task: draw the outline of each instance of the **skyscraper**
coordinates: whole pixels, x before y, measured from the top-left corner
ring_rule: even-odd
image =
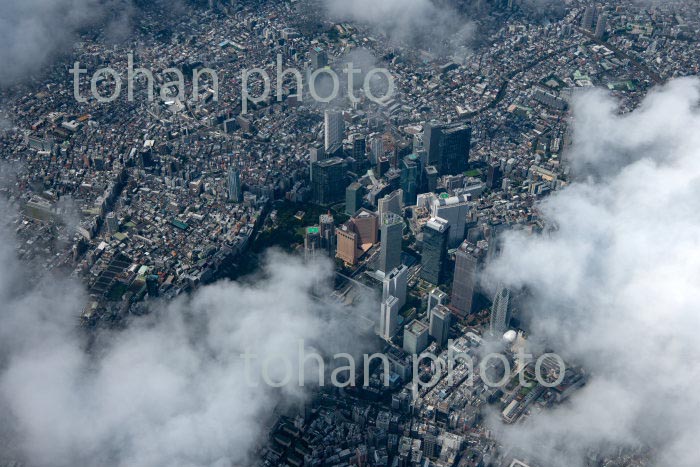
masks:
[[[438,288],[434,288],[429,292],[428,297],[427,312],[429,313],[434,307],[438,305],[442,305],[446,303],[447,295],[442,291]]]
[[[402,265],[399,267],[394,269],[384,276],[383,283],[383,288],[382,299],[385,300],[390,296],[396,297],[399,301],[399,309],[405,305],[407,292],[408,272],[408,266]]]
[[[399,301],[398,298],[391,295],[381,302],[381,308],[379,328],[379,333],[381,337],[387,340],[391,339],[395,333],[398,322]]]
[[[359,133],[355,133],[352,138],[352,157],[359,163],[363,163],[365,159],[366,149],[366,140],[365,136]]]
[[[428,326],[420,321],[414,319],[404,328],[404,333],[403,350],[412,355],[418,355],[428,346]]]
[[[358,182],[354,182],[348,186],[346,190],[346,200],[345,213],[349,215],[354,215],[357,211],[362,205],[362,200],[364,192],[363,186]]]
[[[106,225],[108,232],[112,234],[117,233],[119,224],[115,212],[111,212],[107,214],[106,219]]]
[[[468,163],[471,139],[471,127],[463,124],[441,124],[434,122],[426,123],[423,140],[427,150],[427,157],[428,165],[435,165],[440,175],[452,175],[462,173],[468,169]]]
[[[386,175],[390,168],[390,164],[389,159],[385,156],[380,156],[376,162],[375,171],[377,177],[382,177]]]
[[[240,173],[236,168],[230,167],[228,173],[228,192],[229,200],[233,202],[239,203],[243,201],[243,192],[240,179]]]
[[[377,203],[378,207],[378,213],[379,219],[383,219],[384,215],[388,213],[393,213],[397,215],[401,215],[403,206],[403,190],[399,189],[392,192],[379,199]]]
[[[344,261],[349,264],[354,265],[359,257],[371,248],[377,241],[378,222],[376,214],[366,209],[362,208],[349,220],[339,228],[336,231],[337,248],[336,257]]]
[[[502,178],[502,173],[499,162],[494,162],[489,165],[486,184],[488,188],[493,189],[498,186],[499,182]]]
[[[428,192],[435,192],[437,188],[438,176],[439,175],[437,169],[433,166],[426,166],[423,171],[424,175],[424,181],[423,185]]]
[[[336,229],[336,240],[337,242],[336,257],[342,260],[347,264],[351,265],[355,265],[359,256],[358,239],[358,235],[354,230],[353,223],[348,222]]]
[[[372,163],[377,163],[382,156],[384,156],[384,149],[383,140],[381,136],[377,136],[372,140],[371,147]]]
[[[314,47],[311,51],[310,55],[311,61],[311,66],[313,70],[316,70],[328,66],[328,57],[326,52],[322,48],[318,47]]]
[[[510,290],[501,286],[494,297],[490,317],[490,332],[492,336],[499,337],[507,330],[510,320]]]
[[[440,155],[439,149],[441,133],[439,123],[435,122],[430,122],[425,125],[424,129],[423,142],[427,157],[426,165],[432,165],[439,169]]]
[[[404,222],[402,217],[392,213],[387,213],[381,220],[380,228],[381,230],[381,246],[378,270],[386,273],[401,265],[401,257]]]
[[[305,258],[308,262],[317,258],[318,252],[321,248],[320,228],[316,226],[306,228],[304,243],[305,249]]]
[[[443,174],[457,174],[465,172],[468,168],[468,163],[471,139],[471,128],[464,125],[456,125],[443,130],[442,145],[441,150],[442,154],[441,161],[441,167],[437,169]]]
[[[319,143],[316,143],[310,147],[310,161],[311,163],[315,162],[319,162],[325,159],[326,157],[325,149],[323,145]]]
[[[465,229],[467,216],[472,209],[471,199],[469,195],[462,195],[451,197],[444,195],[434,198],[431,204],[431,216],[438,217],[446,220],[450,226],[450,232],[448,242],[448,248],[454,248],[461,244],[465,235]]]
[[[426,433],[423,440],[423,452],[426,457],[430,459],[436,457],[435,452],[436,454],[436,447],[437,441],[436,436],[430,433]]]
[[[321,205],[328,205],[342,200],[345,193],[346,184],[345,179],[345,169],[343,160],[336,157],[317,162],[311,164],[311,184],[314,201]]]
[[[420,278],[435,285],[440,284],[443,274],[443,269],[446,257],[447,245],[447,240],[450,226],[444,219],[438,218],[432,218],[426,224],[423,233],[422,266],[420,274]]]
[[[451,302],[451,306],[463,317],[470,313],[475,285],[476,280],[477,258],[471,254],[468,250],[469,243],[465,241],[456,252],[454,279],[452,290]]]
[[[420,185],[420,162],[418,158],[414,153],[410,155],[406,156],[402,159],[400,174],[401,173],[400,183],[404,194],[404,204],[410,206],[415,205]]]
[[[327,152],[332,146],[342,144],[344,133],[344,123],[342,115],[340,112],[330,110],[326,110],[324,116],[324,140],[325,144],[324,147]]]
[[[233,118],[229,119],[228,119],[223,122],[223,126],[224,132],[228,134],[232,133],[237,130],[240,126],[237,120]]]
[[[592,4],[586,7],[586,8],[582,17],[581,27],[587,30],[591,29],[593,25],[595,12],[595,8]]]
[[[449,336],[449,330],[451,323],[451,314],[448,308],[443,305],[436,305],[430,312],[429,333],[437,342],[442,347],[444,347],[448,340]]]
[[[359,245],[366,249],[368,249],[379,241],[377,236],[378,230],[378,219],[375,213],[365,208],[361,208],[356,212],[354,217],[351,219],[359,236]]]
[[[595,32],[595,36],[597,39],[601,39],[604,37],[607,27],[607,17],[608,19],[607,13],[601,13],[598,18],[596,25]]]
[[[330,213],[320,215],[319,219],[321,247],[325,250],[328,256],[333,257],[335,254],[336,241],[335,234],[334,218]]]

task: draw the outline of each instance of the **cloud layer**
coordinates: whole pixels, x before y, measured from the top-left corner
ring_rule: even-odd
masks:
[[[33,466],[96,466],[109,465],[135,467],[227,465],[246,462],[278,404],[290,405],[302,400],[307,393],[298,384],[298,346],[301,339],[325,352],[334,352],[331,343],[345,351],[357,351],[362,344],[350,321],[339,318],[365,311],[320,303],[308,294],[314,277],[324,278],[332,271],[330,265],[308,266],[293,258],[272,254],[261,278],[250,284],[223,282],[200,289],[195,295],[158,307],[153,314],[136,320],[123,332],[104,332],[89,342],[77,326],[77,316],[85,300],[79,285],[49,277],[32,287],[14,257],[11,238],[4,231],[0,257],[5,267],[0,275],[0,418],[0,451]],[[282,380],[287,368],[279,355],[291,358],[293,383],[280,388],[269,387],[262,379],[261,361],[272,355],[268,368],[271,382]],[[308,364],[303,379],[317,381],[313,364]],[[256,355],[248,371],[240,355],[247,352]]]
[[[383,1],[363,0],[324,0],[328,14],[337,20],[348,21],[357,21],[371,26],[392,39],[406,42],[419,47],[436,51],[450,50],[455,46],[466,45],[473,36],[475,25],[464,18],[453,8],[446,4],[439,4],[431,0],[387,0]]]
[[[90,28],[101,28],[102,38],[107,42],[120,42],[128,39],[132,33],[133,19],[146,10],[155,10],[162,22],[170,22],[178,15],[185,14],[183,0],[0,0],[0,75],[0,86],[13,85],[44,71],[61,53],[69,53],[78,38],[79,33]]]
[[[578,178],[573,184],[550,197],[540,207],[551,228],[540,237],[511,232],[506,238],[503,254],[488,270],[491,279],[504,281],[514,287],[527,287],[532,297],[526,307],[530,314],[533,337],[544,340],[572,361],[584,365],[591,373],[590,383],[563,407],[532,417],[524,426],[504,431],[505,441],[546,454],[554,465],[581,465],[586,453],[620,445],[652,447],[658,466],[690,467],[698,464],[694,441],[700,440],[700,420],[696,417],[700,401],[700,348],[697,343],[700,324],[700,112],[700,79],[687,77],[652,91],[636,111],[619,116],[616,101],[599,90],[579,95],[574,102],[574,140],[570,155]]]
[[[0,5],[0,64],[0,85],[9,84],[39,71],[56,53],[65,49],[70,43],[79,29],[99,19],[104,13],[104,4],[99,0],[1,0]]]

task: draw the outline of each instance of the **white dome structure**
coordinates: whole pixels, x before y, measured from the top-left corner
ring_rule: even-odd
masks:
[[[517,334],[515,330],[510,330],[505,333],[504,332],[503,339],[504,341],[511,344],[515,342],[517,338]]]

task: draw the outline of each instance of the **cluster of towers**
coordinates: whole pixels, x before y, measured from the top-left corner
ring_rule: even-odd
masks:
[[[593,5],[588,5],[584,11],[581,22],[581,27],[586,30],[590,31],[594,31],[594,36],[598,39],[603,39],[605,35],[607,27],[608,15],[601,7],[597,7]]]

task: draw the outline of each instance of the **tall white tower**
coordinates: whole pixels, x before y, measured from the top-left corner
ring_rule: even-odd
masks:
[[[381,302],[381,311],[379,329],[380,336],[386,340],[390,340],[393,336],[396,330],[398,322],[399,301],[395,296],[390,296]]]
[[[389,296],[393,296],[397,298],[399,302],[399,308],[403,307],[406,301],[408,276],[409,269],[406,265],[402,265],[399,267],[394,269],[389,273],[384,276],[383,283],[383,291],[382,300],[386,300]]]
[[[502,336],[507,329],[510,319],[510,290],[501,286],[495,296],[492,304],[490,318],[490,332],[492,336]]]

